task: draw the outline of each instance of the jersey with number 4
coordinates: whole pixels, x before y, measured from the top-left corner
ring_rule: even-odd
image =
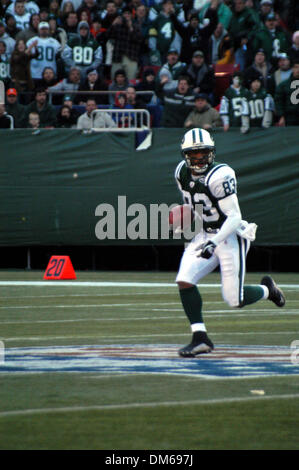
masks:
[[[156,37],[156,47],[162,55],[166,55],[173,40],[175,35],[175,29],[172,22],[170,18],[162,13],[160,13],[157,17],[152,23],[152,25],[149,31],[149,37]]]
[[[175,177],[179,188],[183,196],[184,203],[190,205],[198,214],[198,205],[202,206],[203,229],[207,231],[221,228],[227,217],[221,210],[219,206],[219,201],[233,194],[237,194],[237,186],[235,173],[233,169],[226,164],[223,164],[214,162],[210,168],[203,174],[198,177],[194,177],[191,173],[191,171],[187,166],[184,160],[177,166],[175,173]]]
[[[36,47],[39,53],[37,58],[31,60],[31,75],[33,79],[41,79],[43,71],[45,67],[52,67],[56,76],[57,69],[56,56],[60,49],[61,49],[61,45],[56,39],[51,37],[43,38],[36,36],[27,41],[27,48],[33,42],[37,41],[37,45]]]

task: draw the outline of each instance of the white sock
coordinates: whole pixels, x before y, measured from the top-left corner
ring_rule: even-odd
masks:
[[[196,332],[200,331],[205,332],[207,331],[204,323],[195,323],[191,325],[191,330],[193,333]]]
[[[263,299],[268,299],[269,297],[269,291],[268,287],[264,285],[260,285],[261,289],[262,288],[264,292]]]

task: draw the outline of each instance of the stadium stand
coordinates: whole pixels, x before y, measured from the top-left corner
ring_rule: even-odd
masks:
[[[92,71],[97,77],[97,84],[88,83],[88,89],[99,99],[98,106],[104,104],[102,100],[108,100],[113,109],[115,93],[110,93],[115,67],[119,63],[129,79],[127,84],[135,86],[140,100],[145,96],[144,84],[137,90],[146,70],[151,69],[156,76],[155,84],[161,96],[161,84],[158,77],[163,61],[159,50],[178,50],[180,62],[187,64],[182,73],[186,73],[192,61],[186,63],[186,37],[194,39],[195,43],[190,45],[191,50],[201,50],[205,58],[204,64],[198,67],[197,74],[198,78],[205,75],[207,67],[212,67],[215,74],[215,85],[209,101],[217,110],[222,97],[230,86],[233,73],[239,70],[243,72],[252,65],[257,48],[265,48],[272,75],[278,70],[281,53],[291,58],[290,67],[298,55],[298,19],[296,2],[275,0],[266,11],[264,3],[257,0],[209,0],[201,6],[196,2],[178,3],[172,1],[162,2],[154,0],[149,4],[144,0],[133,2],[129,0],[116,5],[113,1],[93,2],[92,8],[83,1],[74,3],[71,13],[65,7],[65,2],[61,2],[54,12],[50,1],[37,1],[0,2],[0,78],[3,82],[6,90],[14,88],[17,92],[17,102],[27,107],[33,102],[36,89],[46,85],[49,102],[59,106],[55,111],[60,112],[62,104],[53,91],[71,93],[79,88],[81,93],[78,99],[82,100],[87,75]],[[163,83],[162,99],[149,102],[146,98],[144,106],[150,113],[153,127],[160,127],[163,108],[163,93],[177,86],[177,78]],[[72,84],[69,75],[70,64],[81,71],[80,83]],[[42,77],[45,68],[54,70],[54,79],[48,88]],[[143,36],[142,53],[136,56],[138,48],[134,41],[139,41]],[[273,125],[281,125],[280,116],[274,113]],[[75,99],[74,105],[79,106],[77,110],[81,115],[85,108]],[[136,13],[136,6],[142,4],[145,8],[141,9],[142,15]],[[27,127],[28,123],[20,122],[15,127]],[[241,18],[245,28],[239,28],[238,23]],[[291,123],[298,125],[299,121],[298,115]],[[117,45],[113,35],[117,28]],[[213,36],[216,29],[222,33]],[[167,8],[161,6],[167,2]],[[152,85],[150,91],[155,94]],[[205,91],[196,89],[196,93]],[[117,58],[116,64],[112,58]]]

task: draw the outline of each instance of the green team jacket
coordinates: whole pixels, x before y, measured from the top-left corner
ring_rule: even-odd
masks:
[[[250,38],[254,31],[255,33],[260,25],[257,21],[256,17],[251,9],[246,7],[243,11],[239,13],[235,12],[233,13],[228,29],[229,33],[233,36],[236,48],[239,47],[241,38],[245,37]]]
[[[95,68],[101,63],[102,59],[102,49],[95,39],[90,35],[86,38],[81,38],[79,34],[70,38],[67,44],[64,49],[62,57],[68,66],[92,66]]]
[[[34,101],[28,105],[26,109],[26,119],[28,123],[29,115],[32,112],[36,112],[39,114],[40,120],[40,126],[41,128],[48,127],[55,127],[56,123],[56,112],[55,108],[51,105],[47,103],[46,102],[44,106],[40,111],[38,108],[35,101]]]
[[[265,111],[266,110],[275,111],[272,107],[273,99],[267,92],[263,87],[257,93],[253,93],[250,89],[246,94],[246,98],[248,105],[248,110],[250,121],[250,127],[260,127],[262,123]]]
[[[285,117],[286,123],[288,125],[299,125],[299,95],[298,84],[296,87],[296,80],[293,74],[292,74],[289,79],[284,81],[277,87],[274,100],[275,100],[276,111],[278,118]]]
[[[234,87],[230,86],[226,91],[224,96],[222,98],[220,106],[220,116],[229,116],[229,125],[232,127],[241,127],[241,117],[244,112],[244,98],[246,98],[248,90],[244,87],[242,85],[238,93]]]
[[[284,32],[278,29],[275,30],[274,37],[271,32],[265,27],[255,34],[252,40],[252,47],[255,54],[258,49],[262,48],[265,52],[266,58],[269,62],[273,58],[277,58],[281,52],[287,52],[290,46],[289,40]]]

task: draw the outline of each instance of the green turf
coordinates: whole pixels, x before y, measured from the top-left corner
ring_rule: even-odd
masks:
[[[234,379],[207,379],[185,376],[133,374],[123,376],[92,373],[0,373],[0,449],[250,449],[298,449],[299,398],[282,398],[298,394],[299,376]],[[1,327],[0,340],[4,341],[6,348],[34,346],[134,344],[186,344],[190,337],[189,327],[181,307],[176,287],[138,288],[62,286],[0,286],[0,315]],[[286,288],[287,302],[285,309],[278,309],[269,302],[263,301],[240,310],[232,310],[222,301],[219,287],[202,287],[201,291],[204,303],[204,317],[209,333],[215,344],[241,345],[272,345],[289,346],[292,340],[299,340],[298,316],[299,312],[299,297],[297,288]],[[78,273],[78,281],[91,281],[174,282],[175,273],[97,273]],[[0,271],[0,280],[42,280],[43,272]],[[284,284],[299,284],[299,274],[275,274],[275,279]],[[248,274],[246,283],[259,283],[261,274]],[[203,283],[219,283],[218,273],[206,277]],[[255,396],[250,392],[255,389],[264,390],[265,396]]]

